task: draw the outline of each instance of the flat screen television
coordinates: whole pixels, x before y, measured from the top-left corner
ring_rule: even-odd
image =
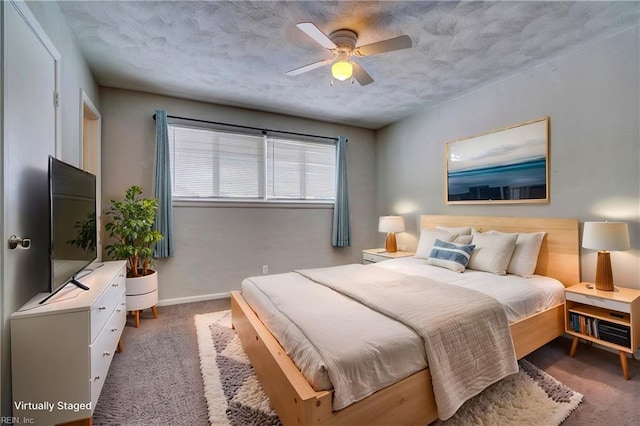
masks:
[[[77,280],[75,276],[97,258],[96,199],[96,176],[50,156],[48,172],[49,184],[50,242],[49,252],[50,264],[50,297],[60,290],[67,284],[71,282],[84,289],[89,289]]]

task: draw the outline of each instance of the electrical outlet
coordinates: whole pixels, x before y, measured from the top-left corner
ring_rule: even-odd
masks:
[[[269,269],[268,265],[263,265],[262,268],[262,274],[265,275],[269,273]]]

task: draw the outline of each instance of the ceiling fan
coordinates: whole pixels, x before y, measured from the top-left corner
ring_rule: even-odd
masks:
[[[358,81],[360,85],[364,86],[373,83],[373,79],[352,57],[363,57],[412,47],[412,40],[406,35],[356,47],[358,36],[354,31],[347,29],[341,29],[333,32],[327,37],[314,23],[304,22],[295,25],[323,47],[332,53],[333,58],[319,61],[285,72],[290,76],[295,76],[332,63],[332,77],[341,81],[349,79]]]

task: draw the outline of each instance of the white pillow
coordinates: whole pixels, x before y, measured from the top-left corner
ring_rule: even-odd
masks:
[[[463,235],[471,235],[472,231],[472,227],[454,227],[436,226],[436,229],[446,231],[454,234]]]
[[[521,233],[517,234],[517,238],[514,250],[511,259],[507,268],[507,273],[516,275],[528,278],[534,275],[537,264],[539,253],[545,232],[536,232],[532,233]],[[498,234],[509,235],[514,234],[507,234],[496,231],[488,231]]]
[[[428,264],[441,267],[452,270],[456,272],[464,272],[469,260],[474,247],[473,245],[456,244],[449,242],[444,242],[438,239],[435,242],[427,261]]]
[[[436,239],[446,242],[452,242],[457,235],[443,230],[435,229],[431,229],[423,228],[421,231],[420,237],[416,251],[415,257],[417,258],[428,259]]]
[[[506,271],[512,256],[517,238],[518,234],[499,234],[495,232],[488,232],[484,233],[476,233],[473,237],[472,243],[475,245],[467,268],[472,269],[489,272],[500,275],[506,275]]]
[[[455,239],[453,241],[454,243],[463,244],[471,244],[473,237],[473,235],[457,235]]]

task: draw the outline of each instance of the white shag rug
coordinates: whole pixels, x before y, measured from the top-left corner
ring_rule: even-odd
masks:
[[[222,311],[207,314],[195,315],[201,370],[209,413],[209,419],[212,425],[277,425],[281,424],[262,389],[245,354],[235,331],[231,329],[231,311]],[[583,395],[572,390],[525,360],[519,360],[520,371],[495,384],[465,403],[451,419],[434,423],[441,426],[460,425],[542,426],[559,425],[582,402]]]

